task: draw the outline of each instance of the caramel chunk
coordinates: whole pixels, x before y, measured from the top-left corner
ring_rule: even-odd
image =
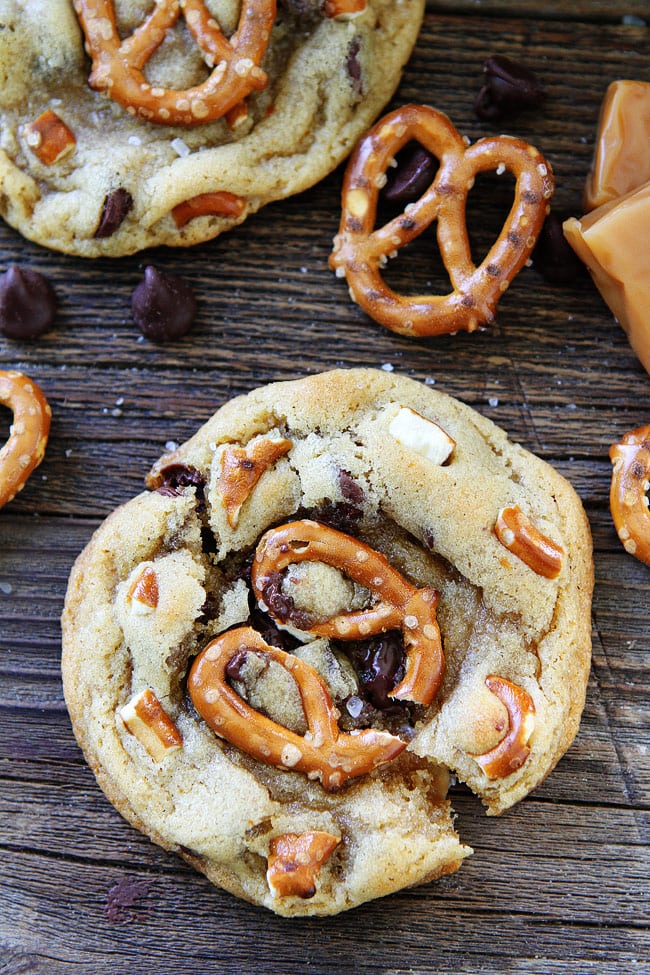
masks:
[[[650,372],[650,251],[648,245],[650,221],[650,181],[639,188],[598,208],[580,219],[571,218],[562,225],[566,238],[588,269],[603,298],[627,334],[630,343],[645,369]]]
[[[584,199],[585,210],[590,211],[635,189],[650,180],[650,83],[637,81],[620,80],[612,83],[608,88],[601,107],[596,146],[592,168],[586,184]]]

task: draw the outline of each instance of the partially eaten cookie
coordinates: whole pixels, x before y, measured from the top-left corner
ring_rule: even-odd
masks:
[[[107,797],[127,819],[165,848],[175,850],[220,887],[284,915],[330,914],[456,870],[471,851],[457,836],[447,792],[452,771],[497,815],[525,796],[550,772],[577,734],[590,663],[590,604],[593,581],[590,531],[580,501],[566,479],[467,406],[415,381],[377,370],[341,370],[260,388],[223,406],[187,443],[160,459],[147,478],[148,490],[113,513],[97,532],[73,569],[63,617],[63,673],[66,699],[77,738]]]

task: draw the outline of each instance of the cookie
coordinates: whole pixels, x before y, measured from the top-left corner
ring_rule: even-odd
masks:
[[[115,511],[99,529],[73,568],[63,616],[63,671],[65,696],[77,738],[106,795],[127,819],[164,847],[178,852],[219,886],[283,915],[328,914],[456,870],[471,851],[457,836],[447,792],[451,772],[467,784],[495,815],[527,795],[552,770],[575,736],[583,706],[590,661],[591,538],[585,515],[574,490],[553,468],[509,440],[504,432],[461,402],[411,379],[373,370],[353,368],[263,387],[224,405],[189,441],[161,459],[147,477],[148,490]]]
[[[0,0],[0,175],[0,214],[25,236],[47,247],[86,257],[126,255],[156,245],[187,246],[216,237],[265,204],[307,189],[336,167],[393,94],[416,39],[423,16],[424,0],[252,0],[244,6],[235,0],[158,0],[154,6],[147,0]]]

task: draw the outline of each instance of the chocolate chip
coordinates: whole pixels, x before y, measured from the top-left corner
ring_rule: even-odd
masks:
[[[552,212],[546,219],[532,255],[533,267],[549,282],[555,284],[571,284],[582,271],[583,265],[565,238],[562,227],[565,218]]]
[[[360,97],[363,89],[362,80],[362,71],[360,62],[358,56],[360,49],[360,37],[354,37],[350,43],[348,49],[346,65],[348,74],[351,80],[353,89],[356,95]]]
[[[418,143],[409,143],[396,158],[397,166],[388,171],[387,182],[382,192],[382,196],[386,201],[402,205],[415,201],[427,190],[434,178],[438,168],[438,162],[435,156]]]
[[[111,236],[118,230],[127,214],[132,209],[133,201],[131,194],[125,188],[119,188],[109,193],[105,198],[100,221],[94,236],[97,239],[107,238]]]
[[[494,56],[487,58],[483,65],[484,83],[474,102],[474,112],[480,120],[492,122],[525,109],[539,107],[545,96],[545,92],[534,73],[526,67],[503,56]]]
[[[230,660],[226,666],[226,675],[230,680],[237,681],[241,679],[242,670],[246,660],[247,653],[245,649],[236,652],[234,656]]]
[[[397,703],[387,696],[398,682],[404,671],[405,654],[402,638],[395,632],[389,632],[366,641],[352,643],[347,650],[360,682],[362,692],[374,707],[381,710],[392,709]]]
[[[362,504],[365,499],[365,493],[361,487],[352,477],[348,471],[340,470],[338,479],[342,495],[346,500],[356,505]]]
[[[204,500],[205,478],[195,467],[178,463],[166,465],[159,473],[160,484],[157,489],[158,493],[168,496],[178,496],[182,494],[184,489],[191,486],[195,487],[197,499]]]
[[[132,315],[141,332],[152,342],[161,343],[177,339],[185,335],[193,323],[196,313],[196,302],[192,289],[181,279],[175,276],[161,273],[149,265],[144,271],[144,279],[135,289],[132,296]]]
[[[283,623],[290,622],[299,629],[308,630],[312,624],[311,618],[304,612],[296,608],[293,598],[282,590],[282,574],[278,572],[269,574],[268,580],[262,590],[263,601],[269,609],[274,618]]]
[[[52,328],[56,309],[56,299],[54,291],[48,280],[37,271],[13,265],[0,277],[0,334],[10,339],[34,339]]]

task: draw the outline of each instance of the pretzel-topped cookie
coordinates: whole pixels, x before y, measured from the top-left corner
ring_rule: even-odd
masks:
[[[314,521],[304,520],[290,523],[268,532],[259,543],[253,565],[251,579],[256,596],[275,620],[281,623],[291,622],[300,629],[313,634],[347,641],[360,640],[393,629],[402,629],[406,654],[406,668],[403,678],[389,694],[390,698],[429,705],[440,687],[444,671],[444,658],[436,613],[439,595],[434,588],[418,589],[404,578],[383,555],[355,538]],[[308,619],[303,612],[297,613],[285,597],[276,598],[280,590],[281,574],[290,564],[315,560],[332,566],[380,597],[376,603],[367,609],[335,616],[325,621]]]
[[[94,63],[89,83],[92,88],[102,91],[132,114],[157,124],[190,126],[213,121],[220,118],[252,92],[267,87],[267,75],[259,66],[267,48],[276,13],[276,0],[248,0],[243,4],[237,31],[228,41],[202,0],[157,0],[151,13],[130,36],[122,40],[118,32],[113,0],[74,0],[74,6],[85,34],[87,50]],[[212,73],[202,84],[186,90],[175,90],[148,83],[142,70],[165,38],[166,32],[176,24],[181,12]]]
[[[554,184],[550,166],[538,150],[523,141],[505,136],[488,137],[468,146],[446,115],[428,106],[406,105],[381,119],[358,144],[346,171],[342,194],[342,219],[329,264],[338,276],[346,276],[352,297],[375,321],[401,334],[424,336],[474,330],[494,320],[496,305],[516,274],[528,260],[548,212]],[[382,269],[398,250],[416,238],[434,221],[438,220],[438,244],[454,290],[446,295],[401,295],[392,290],[382,278]],[[478,174],[489,170],[508,171],[517,179],[513,205],[499,235],[483,262],[477,268],[472,260],[465,215],[468,194]],[[379,192],[397,153],[413,139],[439,158],[439,170],[425,193],[387,224],[374,230]]]

